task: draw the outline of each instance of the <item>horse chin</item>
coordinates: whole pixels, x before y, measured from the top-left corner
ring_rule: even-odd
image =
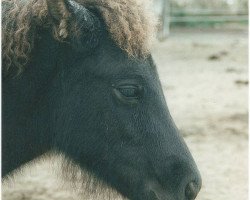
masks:
[[[153,197],[150,199],[159,200],[174,200],[176,199],[172,197],[165,191],[167,190],[164,190],[162,186],[156,182],[150,181],[149,180],[147,187],[147,189],[150,197],[151,196]]]
[[[55,157],[54,159],[53,157],[54,163],[58,164],[57,168],[61,168],[58,175],[62,178],[64,185],[71,187],[83,198],[81,199],[90,200],[94,199],[97,200],[109,200],[113,199],[118,200],[175,200],[176,198],[171,197],[163,188],[162,186],[155,181],[151,181],[144,177],[142,177],[136,181],[132,185],[130,182],[130,189],[128,189],[129,193],[128,192],[120,191],[119,188],[123,188],[126,186],[120,187],[115,185],[111,186],[104,181],[97,177],[92,173],[85,169],[84,169],[63,155],[57,155],[57,162]],[[125,185],[129,185],[123,182],[126,180],[122,181]],[[133,177],[130,178],[133,180]]]
[[[61,177],[62,185],[72,189],[82,198],[79,199],[90,200],[109,200],[113,199],[120,200],[129,200],[123,196],[115,189],[114,189],[103,181],[98,178],[92,173],[76,164],[75,162],[68,158],[67,158],[62,154],[57,154],[53,156],[54,168],[59,169],[56,173],[57,173],[58,177]]]

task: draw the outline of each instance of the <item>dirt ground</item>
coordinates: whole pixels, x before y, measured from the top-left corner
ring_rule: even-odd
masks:
[[[163,43],[158,42],[154,47],[153,52],[158,68],[163,87],[170,110],[177,125],[183,134],[186,141],[196,161],[201,173],[203,180],[202,190],[197,198],[199,200],[248,200],[248,194],[248,75],[248,58],[247,49],[248,41],[246,28],[239,29],[207,30],[176,29],[172,31],[170,37]],[[81,192],[72,192],[67,185],[62,186],[58,177],[53,171],[57,171],[55,167],[49,167],[51,162],[56,162],[52,160],[39,161],[37,165],[31,165],[13,179],[4,182],[2,194],[3,200],[69,200],[91,199]],[[92,199],[105,199],[101,196]],[[115,197],[109,197],[109,200],[116,199]]]

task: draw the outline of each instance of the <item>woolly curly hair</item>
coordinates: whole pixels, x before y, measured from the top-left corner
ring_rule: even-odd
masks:
[[[36,35],[36,29],[38,26],[51,29],[55,38],[61,41],[67,38],[71,34],[73,34],[72,26],[67,26],[64,18],[56,26],[49,18],[46,0],[2,0],[2,4],[3,8],[2,13],[2,39],[3,59],[4,67],[8,70],[11,66],[16,67],[19,72],[21,72],[28,61],[33,48]],[[154,35],[156,21],[152,13],[149,8],[149,0],[76,0],[74,1],[86,7],[90,6],[99,10],[107,26],[107,28],[111,36],[121,49],[125,50],[129,56],[138,57],[142,56],[145,57],[149,52],[151,42]]]

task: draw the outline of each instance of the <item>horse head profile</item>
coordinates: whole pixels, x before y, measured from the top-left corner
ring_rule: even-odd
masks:
[[[169,112],[158,75],[155,63],[150,51],[150,43],[153,27],[146,9],[138,0],[14,0],[3,0],[3,97],[2,174],[6,176],[24,164],[47,152],[52,151],[65,156],[65,161],[77,166],[82,170],[86,170],[98,180],[102,181],[125,197],[132,200],[192,200],[196,198],[201,186],[201,178],[196,165]]]

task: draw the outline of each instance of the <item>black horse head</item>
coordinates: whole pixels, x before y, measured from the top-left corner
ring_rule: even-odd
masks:
[[[50,150],[63,154],[81,168],[89,172],[125,196],[132,200],[194,200],[201,186],[201,179],[195,163],[185,143],[179,133],[172,119],[167,106],[154,62],[152,56],[142,57],[130,57],[112,38],[99,10],[92,5],[88,7],[72,1],[48,1],[49,15],[53,24],[63,27],[62,18],[66,24],[75,23],[78,34],[67,34],[63,42],[55,39],[51,32],[50,28],[38,27],[30,61],[22,74],[15,78],[5,78],[3,85],[3,174],[7,174],[14,169],[40,155]],[[64,9],[64,15],[60,9]],[[62,27],[61,35],[64,35]]]

